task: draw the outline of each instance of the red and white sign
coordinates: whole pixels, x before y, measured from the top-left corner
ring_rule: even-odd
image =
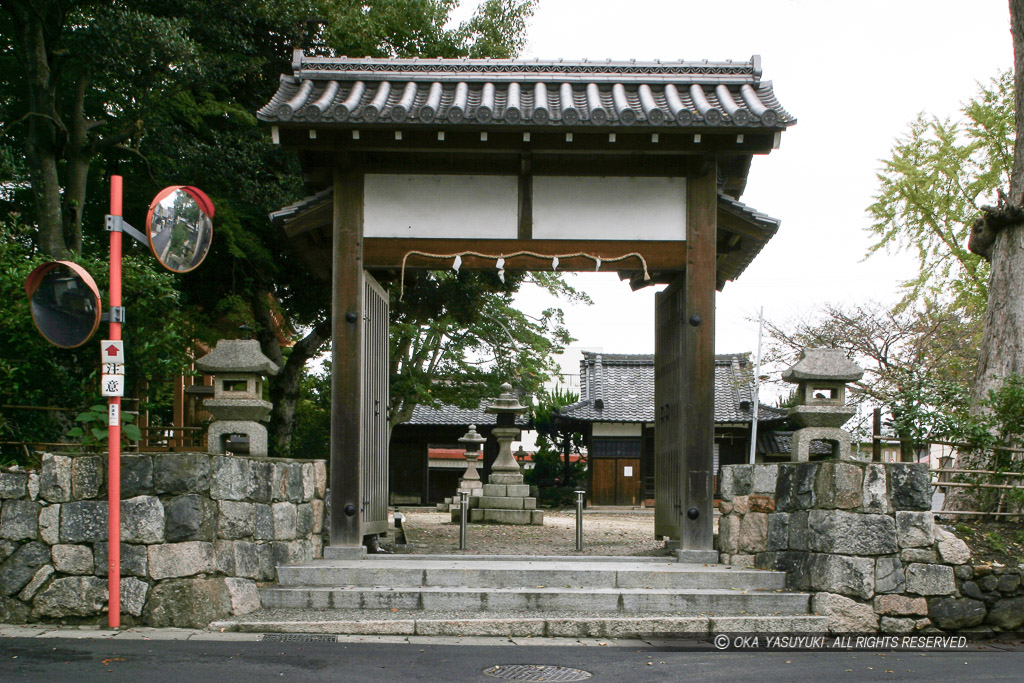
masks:
[[[125,361],[124,354],[123,340],[103,340],[101,343],[101,361],[104,365],[111,363],[123,365]]]

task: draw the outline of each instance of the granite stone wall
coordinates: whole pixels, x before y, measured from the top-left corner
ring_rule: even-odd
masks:
[[[1024,589],[1021,584],[1023,567],[998,567],[972,563],[968,546],[950,531],[935,523],[931,507],[931,489],[927,465],[825,461],[821,462],[724,466],[721,473],[721,514],[717,544],[724,564],[786,571],[788,588],[812,592],[812,611],[829,617],[831,631],[903,633],[934,630],[985,632],[1017,630],[1024,621]]]
[[[122,458],[121,545],[121,589],[122,623],[158,626],[204,627],[213,620],[259,608],[257,582],[276,580],[276,566],[321,557],[326,477],[325,461],[305,461],[193,453],[123,454]],[[40,471],[11,468],[0,470],[0,622],[58,621],[73,622],[99,621],[106,610],[108,555],[107,533],[108,511],[104,456],[88,454],[44,454]]]

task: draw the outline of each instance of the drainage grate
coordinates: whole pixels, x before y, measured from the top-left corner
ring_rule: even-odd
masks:
[[[326,642],[337,643],[338,639],[337,635],[299,634],[269,633],[262,636],[261,641],[266,642]]]
[[[590,679],[593,674],[583,670],[559,666],[547,665],[532,665],[517,664],[513,665],[499,665],[484,670],[483,674],[505,680],[524,681],[580,681]]]

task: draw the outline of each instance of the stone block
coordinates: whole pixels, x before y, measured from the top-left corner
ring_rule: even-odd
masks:
[[[885,466],[881,464],[869,464],[864,468],[862,500],[861,510],[870,513],[886,514],[892,511],[888,496],[886,470]]]
[[[753,488],[753,465],[729,465],[721,468],[721,478],[719,484],[722,500],[730,501],[736,496],[742,496],[749,495]]]
[[[733,497],[731,502],[732,506],[732,513],[736,515],[742,516],[746,514],[750,511],[749,503],[750,495],[738,495]]]
[[[0,511],[0,538],[12,540],[36,540],[38,533],[38,526],[41,504],[28,500],[15,500],[9,499],[4,501]]]
[[[274,556],[272,542],[254,544],[257,555],[258,569],[258,575],[257,580],[277,580],[276,564]]]
[[[522,485],[507,485],[506,489],[507,489],[506,495],[510,497],[530,497],[530,486],[524,484]]]
[[[535,510],[537,505],[536,498],[532,497],[528,497],[523,499],[523,508],[527,510]]]
[[[301,467],[302,491],[301,502],[307,502],[311,500],[315,497],[315,477],[313,463],[302,463]]]
[[[879,629],[882,633],[895,634],[912,633],[917,627],[917,620],[909,618],[897,617],[881,616]]]
[[[938,554],[934,548],[908,548],[900,551],[901,560],[906,563],[919,563],[934,564],[939,562]]]
[[[292,540],[296,538],[296,525],[297,509],[295,504],[291,502],[279,502],[271,505],[273,522],[273,539],[281,541],[288,540]]]
[[[108,507],[106,501],[76,501],[62,504],[60,511],[60,540],[64,543],[88,543],[107,540],[108,526]]]
[[[311,503],[304,503],[296,506],[296,519],[295,523],[296,537],[303,538],[308,536],[313,533],[314,519],[313,507]]]
[[[33,541],[20,545],[0,566],[0,595],[8,596],[13,595],[23,589],[35,575],[40,568],[50,562],[51,556],[49,547],[37,541]]]
[[[28,497],[28,484],[29,474],[26,472],[0,472],[0,499],[16,499]]]
[[[254,539],[259,540],[274,540],[274,520],[273,511],[271,505],[263,504],[254,504],[254,522],[252,534]]]
[[[272,466],[271,480],[272,484],[272,501],[301,502],[302,496],[302,464],[291,462],[275,462]]]
[[[215,571],[215,558],[213,543],[194,541],[180,543],[153,545],[148,547],[148,561],[149,575],[155,580],[193,576],[197,574]]]
[[[0,540],[0,562],[2,562],[8,558],[21,544],[17,542],[9,540]]]
[[[232,610],[230,594],[224,578],[209,578],[205,579],[174,579],[162,582],[153,588],[144,608],[143,617],[145,623],[155,627],[171,627],[201,629],[206,628],[211,622],[229,616]]]
[[[472,523],[482,523],[484,520],[484,510],[477,508],[473,508],[468,512],[470,513],[469,522]]]
[[[874,599],[874,608],[877,613],[885,615],[912,616],[926,616],[928,612],[927,600],[922,597],[912,597],[898,594],[877,595]]]
[[[934,515],[930,512],[896,511],[895,516],[899,547],[904,548],[930,548],[934,542]]]
[[[544,522],[544,511],[535,509],[530,511],[530,524],[536,526],[542,526]]]
[[[203,453],[162,453],[153,455],[154,469],[153,473],[154,489],[157,493],[171,493],[176,494],[208,492],[210,487],[211,463],[211,456]]]
[[[271,545],[274,567],[312,561],[312,544],[307,540],[274,541]]]
[[[234,541],[217,539],[214,543],[214,558],[216,571],[229,576],[235,575],[234,553],[233,551]]]
[[[935,535],[937,542],[937,549],[942,561],[947,564],[956,565],[962,565],[968,563],[971,557],[971,553],[969,548],[965,542],[946,529],[936,526],[935,529]]]
[[[985,622],[1004,631],[1013,631],[1024,625],[1024,596],[1009,598],[1005,598],[995,603],[989,610]]]
[[[213,541],[216,536],[218,509],[217,502],[197,494],[184,494],[168,500],[164,507],[165,518],[164,531],[167,542],[191,541]]]
[[[95,576],[74,576],[55,579],[35,597],[33,605],[33,616],[60,618],[74,616],[85,617],[99,614],[107,602],[108,596],[106,581]]]
[[[40,472],[40,497],[49,502],[66,502],[71,500],[72,484],[71,477],[72,461],[71,457],[44,453],[42,457],[42,464]]]
[[[100,456],[82,455],[73,458],[71,470],[72,499],[77,500],[95,498],[99,496],[104,487],[104,459]]]
[[[121,574],[145,578],[148,574],[148,553],[147,546],[121,543]],[[95,561],[95,572],[97,576],[107,576],[109,560],[108,555],[108,543],[100,542],[93,545]]]
[[[731,566],[735,568],[752,568],[755,564],[755,555],[751,554],[733,554],[731,555],[720,557],[720,562]]]
[[[16,598],[13,598],[0,595],[0,624],[23,624],[28,621],[30,610],[29,606]]]
[[[776,491],[776,510],[788,512],[809,509],[815,507],[815,498],[814,485],[817,471],[818,463],[787,463],[778,466],[778,475]]]
[[[752,494],[748,498],[748,508],[750,512],[771,513],[775,511],[775,501],[774,496]]]
[[[510,485],[521,485],[524,481],[522,473],[501,473],[499,472],[490,474],[486,483]]]
[[[481,494],[479,495],[490,497],[503,497],[507,495],[508,486],[503,484],[493,484],[489,483],[487,484],[483,484]]]
[[[861,506],[863,498],[863,482],[864,474],[861,466],[848,462],[827,461],[820,463],[815,479],[814,492],[817,507],[832,509],[853,509]]]
[[[317,460],[313,462],[315,487],[314,491],[317,498],[324,498],[326,494],[327,478],[326,463],[322,460]]]
[[[906,592],[925,596],[950,595],[956,591],[955,581],[952,568],[946,565],[911,563],[906,569]]]
[[[810,549],[819,552],[826,552],[853,555],[874,555],[891,554],[897,552],[897,539],[894,519],[886,515],[852,513],[840,510],[811,510],[808,514],[808,532]]]
[[[82,575],[92,575],[94,571],[94,560],[92,548],[85,545],[58,544],[52,547],[52,561],[55,569],[63,574]]]
[[[18,593],[18,599],[24,602],[29,602],[50,577],[55,573],[53,565],[44,565],[36,571],[33,577],[25,587]]]
[[[810,541],[808,523],[808,511],[798,511],[789,514],[789,543],[788,548],[792,550],[806,551],[810,549]]]
[[[480,496],[479,507],[486,509],[509,510],[523,510],[524,505],[523,498]]]
[[[126,543],[148,544],[164,542],[165,520],[164,507],[158,498],[154,496],[139,496],[121,501],[121,541]]]
[[[137,617],[141,616],[143,611],[148,593],[150,589],[149,584],[134,577],[128,577],[120,579],[120,603],[122,612]]]
[[[231,577],[224,579],[229,595],[233,615],[242,615],[251,613],[259,609],[261,605],[258,589],[255,582],[248,579]]]
[[[234,574],[240,577],[257,579],[261,578],[261,570],[260,559],[257,544],[246,541],[237,541],[233,543],[234,563],[235,567]],[[270,579],[275,578],[272,572]]]
[[[894,463],[887,465],[890,488],[890,500],[895,510],[913,510],[926,511],[931,509],[931,493],[930,476],[927,464],[911,463]]]
[[[811,554],[811,589],[867,599],[874,595],[875,561],[871,558],[829,554]]]
[[[313,518],[313,524],[312,533],[317,534],[322,533],[324,526],[324,502],[319,499],[314,499],[311,503]]]
[[[252,500],[261,503],[269,503],[274,499],[273,491],[274,463],[266,460],[254,459],[248,460],[251,475],[249,492],[248,497]]]
[[[947,630],[956,630],[976,626],[985,621],[987,611],[984,603],[968,598],[934,598],[929,601],[929,617],[939,628]]]
[[[811,564],[812,556],[809,552],[797,551],[785,551],[775,553],[774,570],[786,572],[786,580],[787,588],[794,590],[809,590],[811,582]]]
[[[973,578],[973,568],[968,564],[954,566],[954,573],[957,579],[965,581],[969,580]]]
[[[775,495],[778,475],[778,465],[772,464],[760,464],[754,466],[753,475],[752,494],[768,494]]]
[[[1010,594],[1016,591],[1021,582],[1019,574],[1004,574],[1000,576],[999,575],[996,590],[1005,594]]]
[[[529,525],[532,521],[531,513],[539,511],[531,511],[519,509],[484,509],[484,521],[504,524],[523,525]]]
[[[827,617],[829,631],[833,633],[868,633],[876,631],[878,627],[879,619],[870,605],[861,603],[841,595],[825,592],[815,593],[812,599],[812,612]]]
[[[214,499],[238,501],[245,500],[249,495],[252,489],[252,479],[251,460],[242,457],[221,455],[212,457],[211,462],[210,497]]]
[[[766,550],[771,551],[784,550],[789,549],[789,529],[790,513],[785,513],[779,512],[768,515],[768,528],[766,542]]]
[[[218,502],[217,537],[224,539],[240,539],[253,536],[255,531],[255,512],[257,504],[242,501],[220,500]],[[273,533],[272,520],[272,513],[270,513],[270,526],[268,537],[272,537]]]
[[[139,495],[150,494],[154,493],[153,482],[153,457],[148,454],[121,454],[121,498],[131,498]]]
[[[38,499],[40,488],[40,477],[38,472],[29,472],[28,477],[27,490],[29,499],[34,501]]]
[[[739,533],[741,522],[739,515],[727,515],[719,518],[718,543],[718,550],[723,553],[732,554],[739,552]]]
[[[905,587],[905,576],[902,564],[899,559],[893,556],[885,556],[876,559],[875,574],[875,593],[902,593]]]
[[[768,515],[763,513],[749,512],[742,519],[739,530],[738,547],[740,552],[753,554],[767,550],[768,520]]]

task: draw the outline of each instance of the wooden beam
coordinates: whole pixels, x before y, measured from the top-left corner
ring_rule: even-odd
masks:
[[[717,164],[712,156],[705,175],[687,180],[687,255],[685,276],[685,311],[683,319],[678,321],[682,328],[683,415],[686,424],[683,433],[683,460],[678,484],[682,493],[682,505],[680,511],[680,545],[682,550],[711,550],[713,545],[712,527],[713,515],[714,380],[717,205]]]
[[[648,271],[659,270],[681,270],[685,262],[688,244],[684,241],[526,240],[485,239],[365,238],[363,251],[366,269],[401,267],[404,259],[406,268],[443,269],[451,266],[451,260],[413,255],[405,256],[412,251],[447,255],[474,252],[496,257],[505,256],[507,269],[536,270],[552,270],[552,256],[560,256],[559,270],[594,271],[596,264],[594,259],[586,257],[560,258],[567,254],[582,253],[602,258],[601,272],[642,271],[644,267],[638,257],[631,257],[616,261],[609,260],[637,252],[646,263]],[[470,269],[495,269],[496,259],[462,255],[462,267]],[[529,251],[542,256],[507,256],[521,251]]]
[[[533,239],[533,188],[531,162],[529,155],[524,155],[518,177],[518,239],[523,240]]]
[[[360,409],[362,404],[362,363],[363,285],[362,281],[363,177],[361,169],[337,168],[334,175],[333,214],[332,328],[331,441],[330,445],[331,519],[330,540],[332,546],[358,547],[362,545],[362,506],[360,461],[361,447]]]

